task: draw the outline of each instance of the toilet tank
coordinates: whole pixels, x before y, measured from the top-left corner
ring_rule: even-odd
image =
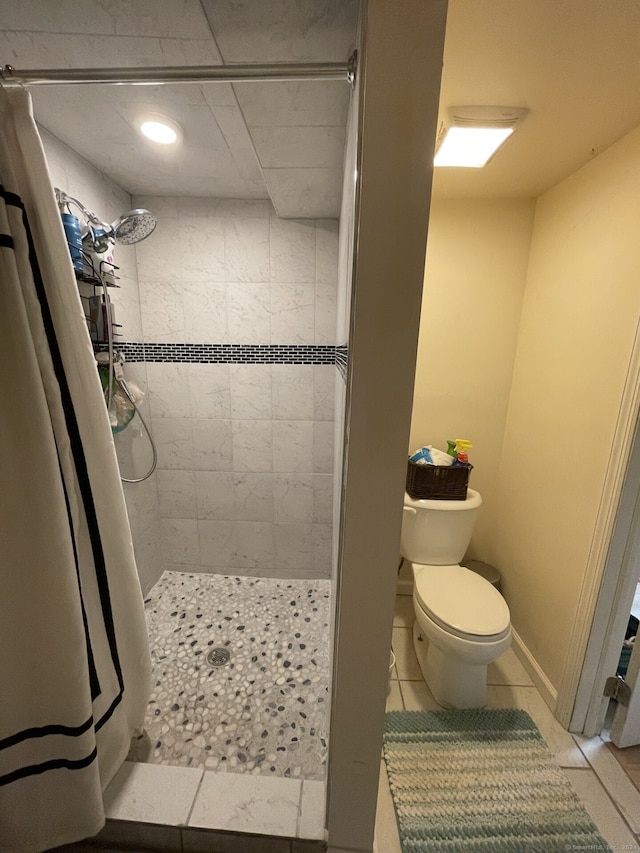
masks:
[[[401,553],[404,558],[414,563],[430,565],[456,565],[462,560],[470,542],[478,510],[482,502],[480,493],[468,488],[466,501],[421,500],[413,499],[405,492],[401,540]]]

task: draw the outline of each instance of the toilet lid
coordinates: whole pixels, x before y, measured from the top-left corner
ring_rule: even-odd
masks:
[[[510,613],[505,600],[491,584],[479,575],[461,566],[422,566],[416,567],[414,588],[418,602],[427,615],[444,629],[459,636],[489,641],[507,633],[510,623]]]

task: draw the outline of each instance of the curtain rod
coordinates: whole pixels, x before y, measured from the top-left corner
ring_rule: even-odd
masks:
[[[339,80],[352,84],[355,78],[356,56],[355,51],[346,63],[305,63],[213,65],[200,66],[75,69],[39,69],[17,70],[9,64],[0,69],[0,85],[9,86],[69,85],[76,84],[136,84],[141,85],[183,83],[195,83],[213,81],[230,83],[272,81]]]

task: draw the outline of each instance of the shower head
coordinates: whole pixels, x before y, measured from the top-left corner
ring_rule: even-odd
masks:
[[[57,188],[55,190],[56,198],[61,214],[70,209],[69,205],[73,204],[82,212],[85,222],[82,238],[94,253],[101,254],[107,251],[112,243],[129,245],[137,243],[149,236],[154,230],[157,224],[157,219],[151,212],[145,209],[134,209],[122,215],[110,225],[106,224],[90,211],[79,201]]]
[[[137,243],[149,236],[154,230],[157,224],[157,219],[151,212],[145,209],[135,209],[123,215],[111,224],[111,235],[115,241],[120,244],[128,245]]]

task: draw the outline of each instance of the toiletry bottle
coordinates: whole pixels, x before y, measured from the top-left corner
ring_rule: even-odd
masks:
[[[451,440],[447,440],[447,453],[455,459],[457,458],[456,442]]]
[[[472,443],[470,441],[462,439],[456,439],[456,445],[457,459],[458,463],[463,464],[468,464],[468,450],[472,447]]]
[[[72,214],[62,212],[61,217],[73,266],[76,273],[83,273],[82,246],[82,238],[80,225],[78,217]]]

